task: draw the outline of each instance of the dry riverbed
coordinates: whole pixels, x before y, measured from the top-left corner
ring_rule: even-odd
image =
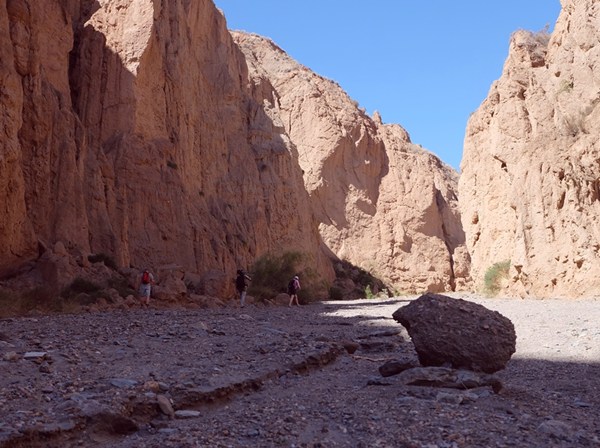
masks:
[[[0,447],[337,447],[571,447],[600,446],[600,301],[526,300],[489,299],[460,295],[498,311],[513,321],[517,334],[517,350],[506,369],[497,374],[504,387],[497,395],[488,387],[466,390],[404,385],[394,376],[383,378],[377,370],[387,360],[416,357],[406,331],[391,318],[392,313],[415,296],[381,300],[337,301],[297,307],[257,307],[210,309],[136,309],[74,315],[54,315],[0,320]]]

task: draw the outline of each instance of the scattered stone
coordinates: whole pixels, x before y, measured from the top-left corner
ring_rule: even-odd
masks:
[[[52,371],[50,366],[48,362],[44,362],[40,365],[39,370],[41,373],[50,374]]]
[[[193,418],[199,417],[202,414],[198,411],[188,410],[178,410],[176,411],[175,412],[175,416],[182,419]]]
[[[20,357],[16,352],[12,351],[10,352],[8,352],[3,355],[3,360],[6,361],[11,362],[15,362],[19,360],[21,358]]]
[[[45,352],[38,352],[32,351],[34,352],[26,352],[23,356],[24,359],[29,360],[42,359],[48,354]]]
[[[358,349],[361,345],[353,341],[345,340],[346,341],[342,341],[342,345],[349,355],[350,354],[354,354]]]
[[[391,386],[392,384],[391,382],[382,380],[381,378],[377,377],[373,377],[368,380],[367,383],[368,386]]]
[[[175,412],[172,405],[171,400],[169,400],[169,398],[164,395],[157,395],[156,399],[160,409],[162,413],[166,415],[170,418],[173,419],[175,416]]]
[[[145,390],[148,390],[156,393],[160,391],[160,385],[157,381],[151,380],[152,381],[147,381],[143,386]]]
[[[572,428],[566,423],[558,420],[548,420],[539,425],[538,430],[539,431],[557,439],[567,441],[571,439]]]
[[[592,407],[592,404],[590,403],[585,402],[578,400],[577,399],[574,403],[575,406],[582,408],[587,408]]]
[[[393,318],[405,327],[411,338],[422,366],[442,366],[448,364],[455,368],[492,373],[505,368],[516,348],[516,335],[512,322],[497,311],[492,311],[476,303],[437,294],[427,293],[393,313]]]
[[[395,375],[400,373],[408,369],[413,368],[418,366],[416,362],[411,360],[391,360],[379,367],[379,372],[383,377],[387,377]]]
[[[487,374],[463,370],[459,370],[443,367],[416,367],[401,372],[398,377],[401,382],[407,385],[450,388],[455,389],[472,389],[482,387],[491,387],[497,394],[502,388],[502,383],[496,376]]]
[[[110,384],[118,388],[131,388],[137,386],[138,382],[134,380],[128,379],[123,379],[115,378],[117,379],[112,379],[110,380]]]

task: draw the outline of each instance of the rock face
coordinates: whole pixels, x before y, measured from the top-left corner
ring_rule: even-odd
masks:
[[[369,271],[401,291],[444,291],[463,288],[468,284],[469,264],[457,203],[457,173],[430,153],[411,143],[407,132],[398,125],[385,125],[378,114],[371,118],[334,82],[317,75],[292,59],[272,42],[259,36],[234,31],[234,38],[247,58],[255,101],[264,105],[265,124],[259,131],[266,135],[281,133],[281,139],[292,147],[294,157],[302,170],[304,185],[310,197],[310,207],[318,222],[321,237],[328,249],[336,256]]]
[[[184,1],[51,0],[42,2],[0,0],[0,139],[1,143],[0,172],[0,275],[38,257],[40,249],[61,242],[67,250],[111,254],[121,266],[176,264],[199,274],[213,269],[234,273],[237,266],[249,266],[256,257],[268,252],[295,250],[304,252],[324,280],[333,278],[331,263],[322,250],[317,221],[312,216],[300,169],[288,143],[248,90],[246,63],[227,30],[224,19],[210,0]]]
[[[492,311],[478,304],[437,294],[425,294],[393,313],[393,318],[406,328],[413,342],[421,364],[425,366],[442,366],[448,363],[455,368],[490,373],[503,369],[516,349],[516,335],[512,322],[496,311]]]
[[[111,255],[120,266],[144,267],[179,266],[184,271],[212,277],[215,271],[232,273],[266,253],[302,251],[321,280],[331,281],[334,275],[331,259],[343,258],[389,281],[397,290],[449,290],[467,284],[468,264],[456,199],[456,172],[413,144],[400,126],[383,125],[380,119],[367,117],[338,86],[298,65],[267,40],[241,35],[235,37],[245,53],[234,43],[223,18],[210,0],[187,1],[55,0],[0,0],[0,115],[2,150],[0,161],[0,197],[5,211],[0,215],[0,277],[36,259],[59,243],[73,259],[90,253]],[[222,281],[218,294],[233,292],[233,285]]]
[[[496,263],[510,260],[511,270],[505,293],[514,295],[544,297],[570,297],[600,294],[600,229],[597,222],[600,211],[600,145],[598,137],[600,126],[600,97],[598,86],[600,71],[600,12],[597,1],[587,0],[578,1],[562,0],[563,8],[552,35],[519,31],[511,37],[509,54],[501,77],[491,88],[488,97],[468,123],[459,189],[463,222],[472,263],[472,276],[479,287],[488,268]]]

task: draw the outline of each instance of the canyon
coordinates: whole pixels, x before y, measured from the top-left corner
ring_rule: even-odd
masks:
[[[59,290],[79,276],[101,275],[88,260],[97,254],[109,257],[129,279],[146,266],[173,280],[173,290],[184,295],[191,281],[197,294],[221,299],[233,296],[232,274],[240,267],[250,269],[260,257],[296,252],[303,255],[303,267],[315,272],[316,298],[325,298],[336,280],[336,267],[341,261],[371,273],[395,292],[435,292],[479,290],[491,265],[508,261],[510,268],[501,288],[504,295],[519,297],[574,297],[598,295],[598,211],[597,79],[599,17],[595,1],[565,1],[553,33],[515,32],[502,75],[468,123],[460,175],[432,153],[420,147],[399,124],[386,124],[378,113],[369,116],[334,81],[323,78],[289,57],[275,42],[253,34],[228,31],[225,18],[210,0],[187,1],[53,0],[47,2],[0,0],[0,125],[2,152],[0,160],[0,274],[4,287],[30,288],[45,284]],[[346,290],[357,289],[345,279]]]

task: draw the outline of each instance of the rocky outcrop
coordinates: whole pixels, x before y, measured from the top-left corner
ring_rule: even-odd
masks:
[[[383,124],[379,115],[370,117],[334,82],[318,75],[293,60],[272,42],[259,36],[234,31],[233,36],[247,58],[255,101],[264,105],[264,121],[269,124],[256,131],[265,134],[280,134],[283,141],[290,145],[294,157],[302,170],[304,185],[310,197],[310,208],[318,221],[321,238],[331,253],[368,271],[392,285],[398,291],[444,291],[465,287],[468,283],[469,259],[465,248],[457,201],[457,173],[430,153],[411,143],[407,132],[399,126]]]
[[[477,285],[481,284],[487,270],[496,263],[510,260],[510,273],[504,293],[523,296],[550,297],[572,297],[600,294],[600,232],[597,221],[600,214],[600,145],[598,137],[600,118],[598,77],[600,73],[600,13],[597,2],[590,0],[575,1],[563,0],[561,13],[552,34],[518,31],[511,37],[509,54],[501,77],[491,88],[488,97],[470,119],[467,128],[459,189],[463,222],[472,263],[472,275]]]
[[[456,299],[442,295],[428,293],[393,312],[393,318],[405,327],[413,342],[421,364],[425,366],[442,366],[448,364],[455,368],[491,373],[505,368],[516,348],[516,336],[514,326],[510,320],[496,311],[492,311],[479,304],[460,299]]]
[[[69,252],[107,253],[123,266],[157,266],[173,264],[201,274],[215,269],[231,273],[267,252],[294,250],[305,252],[322,279],[332,279],[331,261],[323,254],[316,220],[312,217],[300,168],[286,141],[248,92],[246,62],[230,37],[223,18],[210,0],[161,2],[104,0],[39,1],[0,0],[0,121],[1,125],[0,196],[4,211],[0,215],[0,272],[5,274],[37,257],[42,250],[60,241]]]

